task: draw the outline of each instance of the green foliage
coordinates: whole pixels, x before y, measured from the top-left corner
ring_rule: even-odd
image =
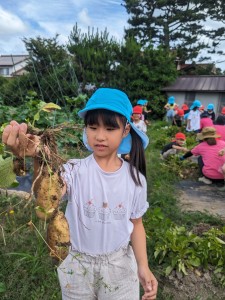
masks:
[[[125,0],[123,2],[129,17],[128,22],[130,26],[125,31],[125,37],[127,38],[133,36],[144,46],[150,43],[153,45],[160,45],[168,49],[173,49],[177,56],[183,61],[190,59],[196,58],[202,49],[208,49],[209,45],[205,38],[211,38],[211,43],[216,49],[224,37],[224,30],[222,22],[218,29],[206,28],[204,24],[212,20],[223,20],[224,14],[224,9],[222,8],[221,1],[190,1],[170,0],[140,1]]]
[[[41,221],[36,218],[33,201],[27,206],[26,200],[18,199],[14,197],[1,197],[0,202],[0,223],[1,227],[0,236],[0,296],[2,300],[13,299],[18,298],[18,290],[20,299],[28,300],[30,299],[35,300],[42,299],[46,300],[53,299],[60,299],[60,290],[57,278],[56,267],[53,263],[48,254],[48,248],[41,237],[46,238],[46,234]],[[37,230],[27,221],[31,220],[35,225]],[[38,229],[40,234],[36,233]]]

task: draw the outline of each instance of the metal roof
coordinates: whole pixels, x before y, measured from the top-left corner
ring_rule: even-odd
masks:
[[[30,56],[27,55],[4,55],[0,56],[0,66],[12,66],[17,64],[25,60]]]
[[[213,92],[224,92],[225,94],[225,76],[221,75],[222,76],[218,76],[210,75],[212,76],[204,75],[185,75],[177,78],[175,82],[169,86],[162,89],[164,91],[192,91]]]

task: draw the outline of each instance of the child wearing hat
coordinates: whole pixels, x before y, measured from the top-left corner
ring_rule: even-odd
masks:
[[[146,165],[144,150],[147,146],[149,141],[147,136],[136,127],[131,120],[132,106],[126,94],[120,90],[107,88],[100,88],[95,91],[88,101],[86,106],[77,113],[84,120],[83,143],[90,152],[88,157],[71,159],[58,170],[51,169],[51,165],[47,165],[50,173],[58,171],[61,179],[58,186],[62,186],[61,195],[67,194],[68,201],[65,214],[70,230],[70,241],[71,245],[67,256],[57,268],[63,300],[75,299],[79,300],[96,299],[105,299],[110,300],[121,299],[140,300],[139,283],[143,286],[143,299],[156,299],[157,289],[157,280],[149,268],[146,246],[146,236],[142,218],[149,206],[147,199]],[[40,163],[40,139],[36,136],[27,132],[27,123],[20,124],[12,120],[5,128],[2,135],[2,142],[9,147],[14,155],[21,157],[30,156],[34,158],[34,174],[41,174],[42,169]],[[129,162],[122,160],[117,154],[130,153],[131,158]],[[34,180],[35,188],[39,189],[38,181]]]
[[[208,104],[207,108],[207,112],[209,116],[212,120],[214,123],[215,119],[214,104]]]
[[[143,99],[139,99],[137,102],[137,106],[141,106],[142,108],[142,119],[145,123],[146,125],[150,124],[148,119],[148,115],[151,111],[152,113],[152,110],[148,110],[147,107],[148,101]]]
[[[199,109],[201,106],[201,102],[198,100],[194,100],[190,108],[190,112],[188,113],[187,120],[187,124],[186,131],[193,132],[197,133],[200,132],[200,119],[201,111],[200,113]]]
[[[182,109],[179,109],[175,110],[175,115],[174,113],[173,121],[172,125],[174,125],[178,127],[181,127],[184,120],[184,110]]]
[[[206,184],[212,184],[212,180],[219,180],[224,179],[225,171],[224,162],[225,164],[225,156],[220,156],[219,153],[225,146],[225,141],[218,139],[221,136],[216,133],[215,127],[203,127],[202,132],[197,134],[197,139],[202,141],[190,151],[180,157],[181,160],[185,159],[193,155],[198,157],[198,163],[200,171],[201,176],[198,180]]]
[[[175,109],[178,107],[176,103],[175,102],[175,97],[173,96],[169,96],[167,104],[163,107],[165,108],[167,112],[166,111],[166,115],[167,123],[168,121],[171,125],[173,123],[173,119],[175,114]]]
[[[187,152],[188,150],[184,145],[186,140],[186,136],[182,132],[178,132],[175,136],[175,139],[171,142],[165,145],[162,150],[161,153],[161,158],[166,159],[170,156],[173,155],[177,154],[180,152]]]
[[[138,129],[145,133],[147,132],[147,129],[145,121],[142,120],[141,117],[143,111],[141,106],[135,106],[134,108],[133,106],[133,111],[132,115],[133,123]]]

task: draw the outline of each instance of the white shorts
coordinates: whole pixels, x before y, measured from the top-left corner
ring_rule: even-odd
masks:
[[[134,254],[131,246],[130,245],[108,255],[90,256],[92,255],[82,254],[75,251],[71,251],[63,262],[62,262],[57,269],[62,293],[62,299],[65,300],[131,300],[139,300],[139,282],[137,272],[137,266]]]

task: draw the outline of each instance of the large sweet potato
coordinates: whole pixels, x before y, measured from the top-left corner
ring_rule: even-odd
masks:
[[[68,248],[70,244],[70,240],[69,227],[68,223],[63,212],[59,211],[55,213],[55,214],[50,221],[48,225],[47,232],[47,242],[50,248],[50,255],[54,257],[59,260],[64,260],[68,253]]]

